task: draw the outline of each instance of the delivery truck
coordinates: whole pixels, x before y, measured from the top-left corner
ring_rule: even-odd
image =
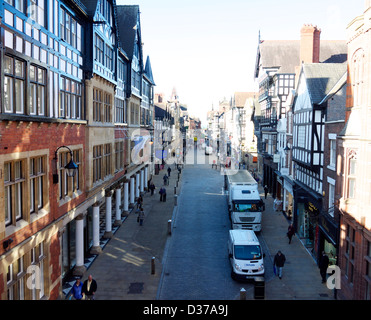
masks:
[[[232,174],[227,174],[225,177],[226,187],[228,198],[228,208],[232,226],[232,229],[239,229],[252,230],[256,232],[261,232],[262,212],[264,211],[265,207],[264,203],[260,196],[258,189],[258,184],[251,174],[246,170],[239,170]]]

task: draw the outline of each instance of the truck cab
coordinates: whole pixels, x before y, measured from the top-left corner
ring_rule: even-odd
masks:
[[[259,233],[261,230],[262,212],[264,211],[265,207],[264,203],[260,196],[257,183],[248,171],[244,170],[240,170],[235,175],[227,176],[228,202],[228,208],[232,226],[232,229],[237,229],[252,230]]]
[[[230,230],[229,233],[228,248],[228,252],[232,270],[231,271],[231,277],[235,280],[250,280],[257,276],[264,276],[265,271],[264,268],[264,263],[263,259],[265,255],[262,251],[261,246],[257,237],[253,231],[249,230]]]
[[[231,195],[230,216],[232,225],[232,229],[239,229],[252,230],[256,232],[261,232],[262,212],[265,208],[264,202],[261,199],[258,190],[253,188],[249,188],[245,186],[233,186],[231,189]]]

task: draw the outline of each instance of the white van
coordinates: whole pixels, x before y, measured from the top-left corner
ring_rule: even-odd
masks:
[[[234,280],[247,280],[252,279],[257,276],[264,276],[264,263],[263,259],[265,255],[262,251],[259,241],[254,231],[248,230],[234,229],[236,230],[229,230],[228,251],[232,270],[231,275]]]

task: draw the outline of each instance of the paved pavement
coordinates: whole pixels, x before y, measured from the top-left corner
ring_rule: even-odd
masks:
[[[328,289],[322,282],[318,267],[313,258],[295,234],[292,239],[291,244],[288,243],[288,239],[286,235],[289,222],[283,214],[273,209],[273,198],[269,195],[265,201],[266,209],[263,214],[263,218],[261,235],[266,244],[270,254],[269,258],[273,261],[274,256],[278,250],[285,254],[286,262],[283,271],[282,280],[273,275],[265,281],[265,300],[334,300],[334,292]],[[261,187],[260,192],[264,199],[264,193]]]
[[[163,183],[163,176],[166,172],[167,166],[157,175],[153,176],[153,181],[157,189],[155,194],[145,193],[143,198],[145,217],[143,226],[138,225],[136,210],[132,211],[105,246],[103,251],[94,261],[85,273],[82,279],[84,281],[90,273],[98,284],[96,300],[156,300],[163,269],[162,261],[166,252],[167,241],[172,241],[168,231],[168,221],[172,218],[176,211],[174,192],[181,193],[181,175],[178,183],[178,174],[172,165],[172,172],[167,190],[167,202],[160,202],[158,192]],[[263,229],[261,237],[269,251],[266,258],[272,259],[276,251],[281,250],[286,256],[286,264],[283,271],[283,279],[271,275],[265,279],[265,300],[333,300],[333,291],[328,289],[321,281],[318,267],[298,238],[294,236],[290,245],[286,236],[287,228],[289,223],[282,213],[273,210],[273,199],[268,195],[266,201],[266,209],[263,215]],[[246,291],[246,300],[254,299],[254,292],[250,285],[250,289]],[[230,300],[239,300],[239,295],[230,296]]]
[[[98,284],[95,300],[155,300],[162,270],[162,260],[166,241],[169,236],[168,221],[172,218],[175,205],[175,191],[178,195],[180,191],[180,183],[177,170],[171,165],[172,170],[169,181],[169,185],[164,186],[163,177],[167,169],[167,164],[164,169],[160,171],[158,175],[154,175],[152,179],[156,187],[155,193],[152,197],[149,191],[143,195],[143,205],[145,216],[143,226],[138,225],[136,211],[132,210],[114,235],[105,246],[102,252],[94,261],[82,277],[84,282],[90,273]],[[167,189],[167,195],[166,202],[160,202],[159,190],[162,185]]]

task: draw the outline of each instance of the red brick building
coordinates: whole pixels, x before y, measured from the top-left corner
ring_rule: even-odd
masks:
[[[371,199],[370,195],[371,191],[371,128],[370,124],[371,112],[369,94],[371,90],[370,76],[371,72],[371,26],[369,22],[371,18],[371,1],[366,0],[364,14],[354,19],[348,26],[348,71],[346,109],[346,120],[345,127],[337,137],[338,154],[337,159],[337,165],[338,181],[336,190],[338,206],[341,214],[340,221],[340,241],[339,264],[341,271],[341,288],[338,292],[338,297],[344,299],[371,300],[371,216],[370,211]]]

